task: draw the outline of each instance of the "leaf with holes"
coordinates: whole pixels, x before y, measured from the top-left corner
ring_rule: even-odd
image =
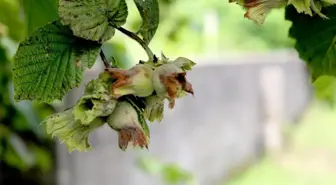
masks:
[[[141,0],[134,0],[134,1],[139,12],[142,18],[142,24],[138,32],[137,33],[141,35],[143,39],[146,44],[149,44],[151,40],[155,34],[159,24],[159,5],[157,0],[145,0],[147,1]]]
[[[14,80],[15,100],[23,100],[27,99],[32,100],[40,100],[48,103],[54,101],[52,100],[60,99],[71,89],[79,85],[83,77],[83,73],[85,69],[92,67],[99,53],[101,45],[97,42],[89,41],[73,36],[71,30],[67,27],[60,24],[58,20],[36,31],[21,43],[14,57],[13,74],[14,72]]]
[[[292,21],[293,25],[290,29],[290,36],[296,39],[296,43],[295,47],[299,54],[300,58],[307,62],[314,79],[322,75],[329,75],[336,76],[336,6],[331,6],[323,9],[322,13],[324,13],[330,19],[326,20],[316,16],[311,17],[308,15],[298,14],[295,8],[291,6],[286,9],[286,19]]]
[[[114,27],[119,27],[124,24],[125,24],[128,13],[127,5],[125,0],[71,0],[73,1],[65,0],[59,0],[59,16],[63,25],[69,25],[75,35],[83,38],[89,40],[97,41],[102,43],[110,39],[114,36],[115,32]]]

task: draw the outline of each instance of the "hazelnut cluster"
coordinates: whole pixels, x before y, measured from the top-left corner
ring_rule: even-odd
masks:
[[[162,55],[161,59],[154,63],[140,63],[128,70],[116,68],[107,68],[100,74],[98,78],[91,81],[86,85],[84,94],[72,108],[48,117],[42,122],[46,129],[47,133],[59,138],[62,143],[66,144],[70,152],[74,150],[85,151],[92,149],[89,143],[89,136],[91,132],[102,125],[107,124],[118,133],[118,142],[120,149],[126,150],[129,144],[143,148],[148,148],[150,133],[147,121],[152,122],[156,121],[160,122],[163,118],[164,102],[167,98],[169,102],[169,108],[173,108],[175,104],[175,99],[182,97],[188,93],[194,95],[192,85],[186,80],[186,75],[187,71],[191,70],[195,63],[185,57],[180,57],[172,61]]]

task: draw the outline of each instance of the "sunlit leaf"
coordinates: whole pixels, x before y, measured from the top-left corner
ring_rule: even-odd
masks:
[[[313,85],[315,89],[315,94],[318,99],[325,101],[331,105],[334,105],[335,101],[336,89],[336,81],[335,77],[329,76],[321,76],[315,81]]]

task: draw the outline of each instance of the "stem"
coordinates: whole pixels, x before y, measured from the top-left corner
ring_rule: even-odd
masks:
[[[115,29],[119,30],[121,32],[134,40],[140,44],[143,49],[144,49],[147,54],[148,58],[149,58],[148,61],[155,62],[153,63],[157,62],[157,58],[153,53],[151,50],[143,40],[134,33],[130,31],[127,30],[127,29],[120,27],[116,27]]]
[[[104,64],[105,68],[111,68],[112,67],[110,63],[108,61],[102,49],[100,52],[100,56]]]

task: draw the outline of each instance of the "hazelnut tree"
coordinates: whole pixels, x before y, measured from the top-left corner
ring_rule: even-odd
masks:
[[[101,57],[106,69],[100,72],[98,78],[91,81],[86,85],[83,94],[74,106],[62,112],[47,117],[42,123],[48,134],[59,138],[70,150],[86,151],[90,149],[89,136],[93,130],[106,124],[118,133],[118,142],[120,149],[126,150],[129,144],[136,146],[149,148],[150,132],[147,122],[162,121],[165,100],[169,101],[169,108],[174,108],[175,100],[193,92],[192,85],[186,79],[187,72],[191,70],[195,63],[189,59],[182,57],[171,59],[163,54],[155,55],[148,46],[154,36],[159,25],[160,15],[158,0],[133,0],[142,19],[142,23],[139,29],[134,31],[127,30],[122,26],[127,22],[128,10],[126,0],[57,0],[57,15],[53,16],[52,21],[45,25],[40,23],[39,28],[32,31],[20,44],[14,58],[13,70],[15,97],[16,101],[25,100],[36,100],[48,103],[62,99],[69,90],[78,86],[82,81],[85,70],[90,69],[95,62],[97,57]],[[231,0],[247,9],[245,16],[259,24],[263,23],[268,13],[274,8],[286,7],[286,19],[293,22],[289,35],[297,40],[295,47],[299,53],[301,58],[306,61],[310,69],[314,80],[323,75],[333,76],[335,68],[332,63],[336,61],[336,0]],[[112,38],[117,30],[121,33],[139,43],[149,58],[145,60],[139,60],[138,64],[129,69],[122,69],[113,61],[108,61],[101,48],[104,43]]]

